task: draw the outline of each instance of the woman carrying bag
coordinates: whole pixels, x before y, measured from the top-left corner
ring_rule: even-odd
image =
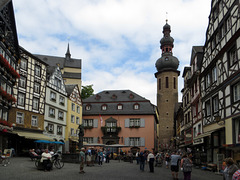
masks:
[[[191,180],[192,165],[192,161],[186,154],[184,155],[183,156],[181,160],[181,169],[183,172],[184,176],[184,180]]]

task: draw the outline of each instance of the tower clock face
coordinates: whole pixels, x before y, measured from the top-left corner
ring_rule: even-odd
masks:
[[[170,59],[167,57],[164,59],[167,61]]]

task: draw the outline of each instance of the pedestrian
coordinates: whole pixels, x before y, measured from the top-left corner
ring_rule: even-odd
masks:
[[[151,152],[150,151],[147,157],[147,161],[149,164],[149,166],[150,172],[154,172],[154,162],[155,158],[153,153]]]
[[[139,163],[139,149],[136,153],[136,160],[138,166]]]
[[[234,163],[233,159],[231,158],[227,158],[226,161],[226,167],[223,172],[223,180],[232,180],[233,175],[238,169],[238,168]]]
[[[101,167],[103,160],[103,153],[101,149],[99,149],[98,156],[98,163]]]
[[[192,164],[192,160],[185,154],[184,154],[181,160],[181,169],[183,172],[184,176],[184,180],[191,180]]]
[[[165,156],[165,161],[166,167],[168,170],[169,166],[170,158],[168,153],[166,153]]]
[[[174,180],[178,180],[179,165],[179,161],[181,158],[181,156],[176,153],[178,152],[174,151],[172,155],[170,156],[171,162],[171,171],[173,179]]]
[[[91,151],[91,165],[94,166],[96,154],[96,152],[94,148],[92,148]]]
[[[79,154],[80,168],[80,172],[78,173],[82,173],[81,174],[86,172],[82,169],[84,169],[85,153],[85,149],[83,148],[82,147]]]
[[[141,171],[144,171],[145,163],[145,159],[146,161],[145,156],[145,154],[142,150],[139,154],[139,158],[140,168]]]
[[[109,147],[106,153],[106,163],[109,163],[110,161],[109,162],[110,158],[110,154],[111,154]]]
[[[130,162],[131,163],[133,163],[133,155],[131,151],[129,151],[128,154]]]
[[[90,165],[91,161],[91,148],[89,147],[86,153],[87,166],[90,166],[91,164]]]
[[[237,170],[233,175],[232,180],[240,180],[240,170]]]

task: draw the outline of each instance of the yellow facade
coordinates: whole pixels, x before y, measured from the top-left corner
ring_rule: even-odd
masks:
[[[81,105],[76,103],[69,99],[68,100],[67,118],[66,132],[65,135],[66,135],[65,139],[71,141],[69,140],[78,142],[78,127],[82,122],[82,107]],[[75,106],[75,108],[74,109],[71,107]],[[79,119],[79,122],[77,122],[77,119]],[[72,130],[70,129],[73,129],[73,133],[71,132]],[[72,116],[74,117],[72,121]],[[79,106],[79,110],[78,112],[78,108]]]

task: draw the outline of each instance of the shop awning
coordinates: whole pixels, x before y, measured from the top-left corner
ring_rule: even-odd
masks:
[[[194,140],[205,137],[210,136],[213,131],[208,131],[210,132],[206,132],[199,135],[197,137],[193,138]]]
[[[23,137],[27,139],[42,140],[54,141],[53,140],[53,138],[52,138],[40,133],[29,132],[17,131],[13,131],[13,133],[17,134],[19,136]]]

